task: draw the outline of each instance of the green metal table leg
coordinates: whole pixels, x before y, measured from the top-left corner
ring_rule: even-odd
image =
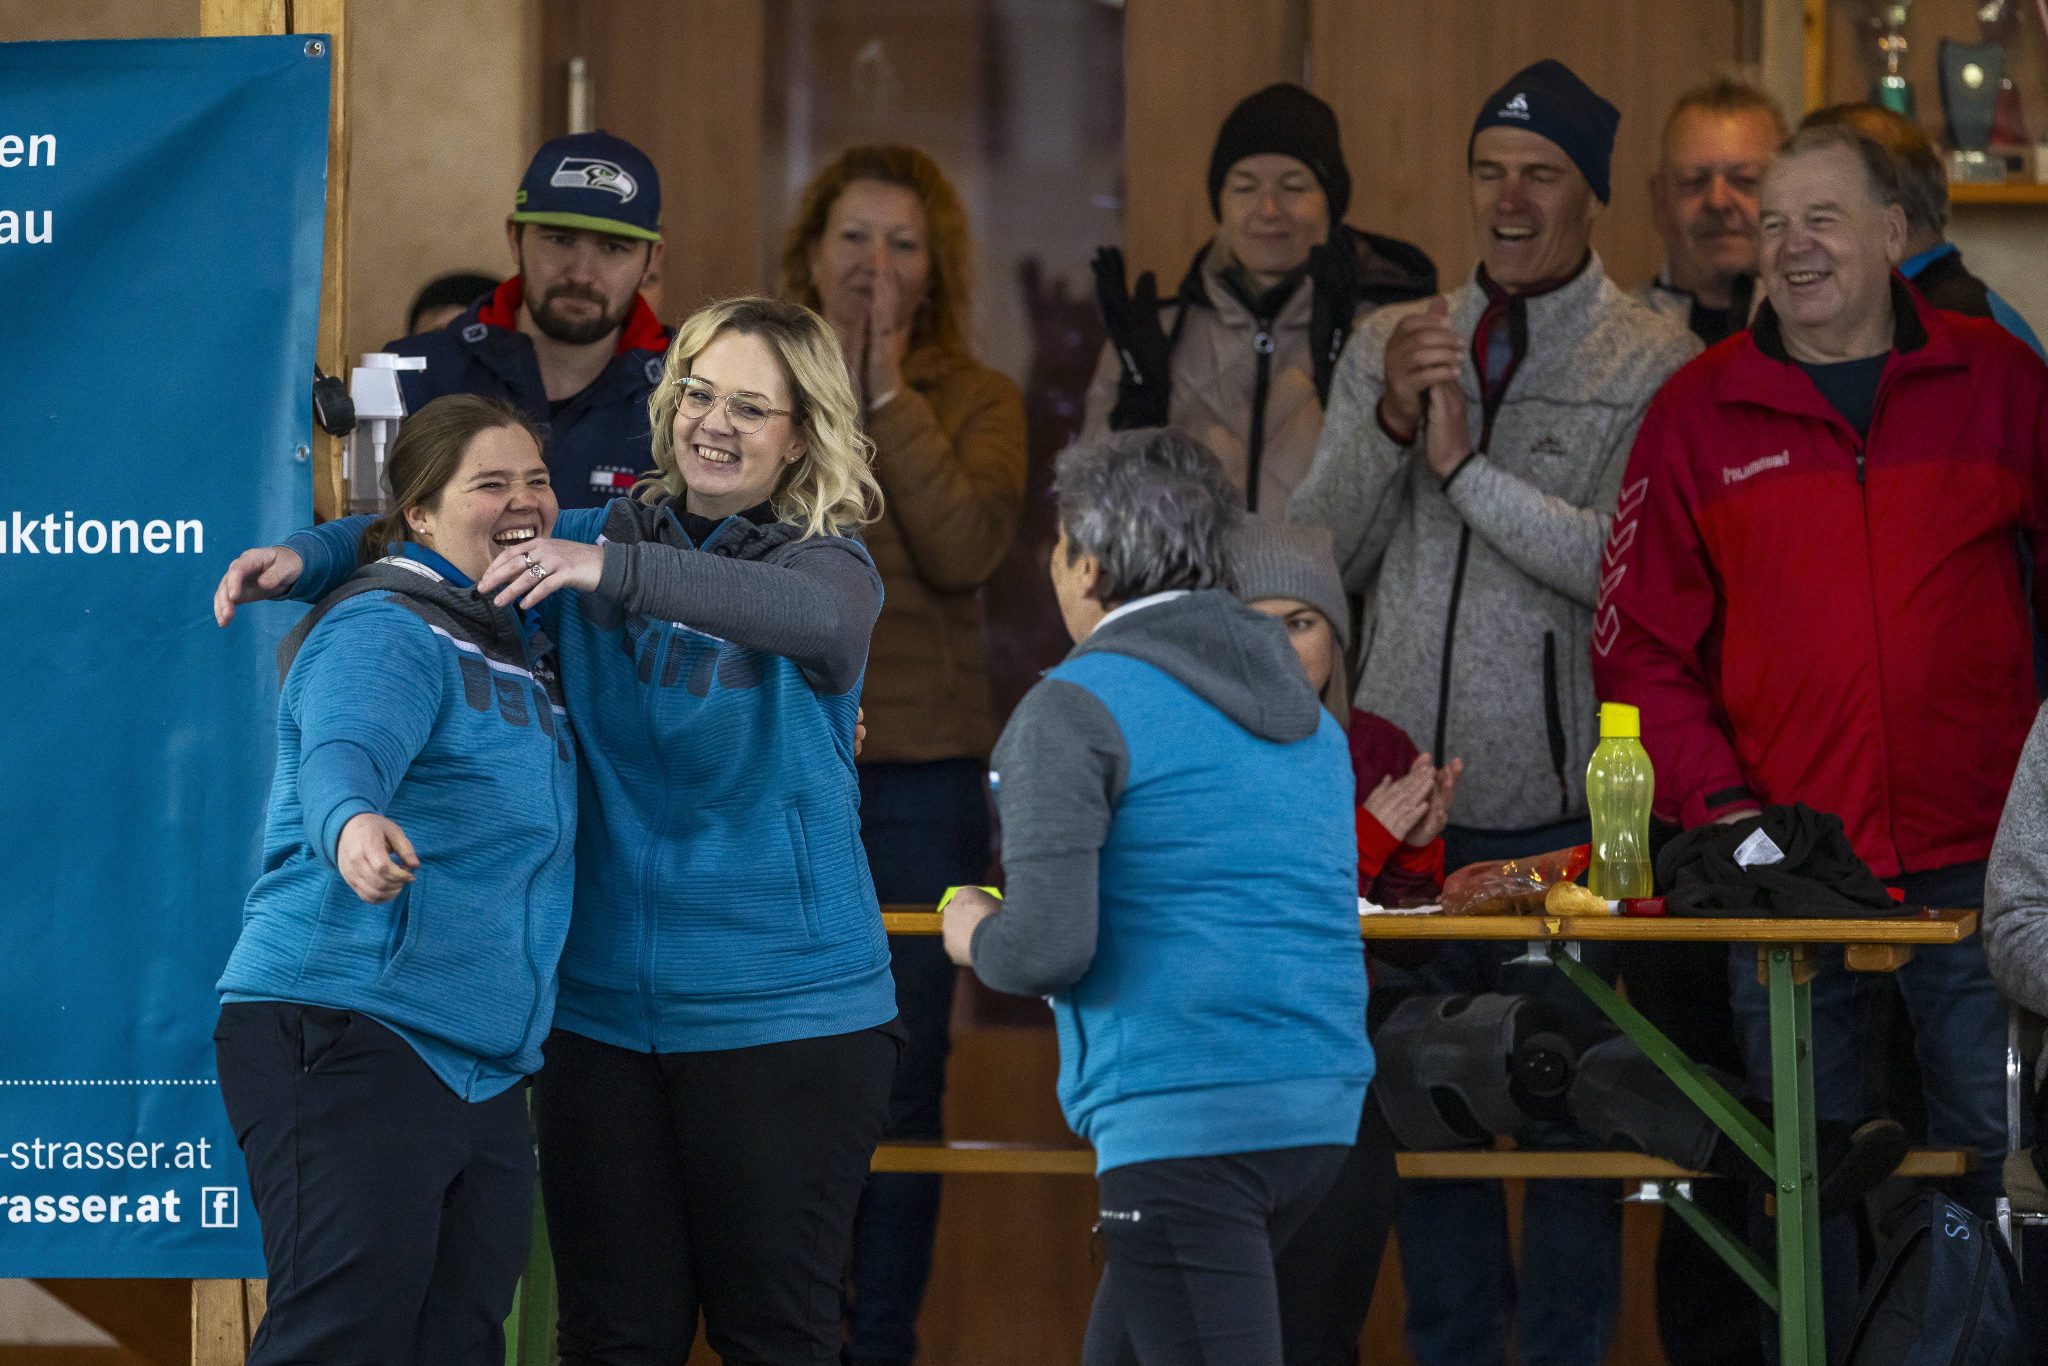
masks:
[[[1767,1180],[1774,1180],[1778,1169],[1771,1130],[1680,1050],[1669,1038],[1600,977],[1568,952],[1568,944],[1554,943],[1547,946],[1552,963],[1654,1062],[1688,1098],[1759,1166]]]
[[[1687,1194],[1672,1188],[1683,1183],[1651,1182],[1657,1189],[1657,1202],[1688,1224],[1758,1296],[1770,1311],[1777,1313],[1781,1304],[1771,1269],[1747,1243],[1733,1234],[1711,1215],[1700,1209]]]
[[[1794,949],[1772,945],[1764,954],[1769,999],[1776,1166],[1775,1184],[1781,1360],[1784,1366],[1825,1366],[1813,1074],[1810,984],[1797,980]]]

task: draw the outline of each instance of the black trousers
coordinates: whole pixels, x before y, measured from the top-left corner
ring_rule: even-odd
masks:
[[[1274,1260],[1318,1204],[1343,1165],[1348,1148],[1336,1144],[1138,1163],[1108,1170],[1099,1177],[1100,1209],[1098,1229],[1105,1260],[1084,1344],[1083,1366],[1265,1366],[1282,1361],[1282,1337]]]
[[[887,1111],[901,1035],[894,1026],[742,1049],[676,1054],[640,1054],[557,1029],[534,1087],[543,1191],[559,1287],[559,1353],[563,1366],[674,1366],[688,1355],[701,1312],[709,1342],[727,1366],[837,1366],[840,1348],[840,1292],[854,1212]]]
[[[534,1159],[523,1086],[475,1104],[456,1096],[399,1036],[361,1014],[265,1001],[224,1005],[214,1038],[223,1099],[245,1160],[263,1237],[269,1304],[248,1356],[249,1366],[393,1366],[502,1366],[503,1329],[530,1243]]]
[[[1359,1339],[1369,1308],[1390,1230],[1401,1202],[1401,1183],[1396,1162],[1396,1144],[1375,1100],[1368,1094],[1357,1138],[1331,1186],[1279,1255],[1275,1266],[1285,1366],[1357,1366]]]

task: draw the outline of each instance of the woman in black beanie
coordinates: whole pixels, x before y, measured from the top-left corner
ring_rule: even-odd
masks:
[[[1087,400],[1083,439],[1120,429],[1173,425],[1199,438],[1217,454],[1253,511],[1277,521],[1313,458],[1332,369],[1353,324],[1378,305],[1426,297],[1436,291],[1436,268],[1419,247],[1344,226],[1351,184],[1331,106],[1296,84],[1275,84],[1240,101],[1223,123],[1211,158],[1207,188],[1219,231],[1197,254],[1175,296],[1162,302],[1150,271],[1128,289],[1121,251],[1105,247],[1096,257],[1097,290],[1109,338]]]

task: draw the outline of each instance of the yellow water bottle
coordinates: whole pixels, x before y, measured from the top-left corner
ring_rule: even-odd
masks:
[[[1586,883],[1592,892],[1611,901],[1654,896],[1653,873],[1648,850],[1648,831],[1655,781],[1649,757],[1640,742],[1640,713],[1634,705],[1604,702],[1600,709],[1600,738],[1587,767],[1586,790],[1592,829],[1592,852]]]

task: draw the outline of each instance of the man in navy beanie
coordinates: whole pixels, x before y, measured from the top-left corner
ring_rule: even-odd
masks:
[[[555,138],[537,151],[521,183],[505,226],[516,273],[443,328],[389,343],[384,350],[428,360],[425,372],[400,372],[408,412],[445,393],[468,393],[508,400],[529,414],[547,435],[545,457],[561,507],[591,507],[628,492],[653,467],[646,401],[660,378],[669,336],[638,293],[657,274],[662,256],[659,180],[652,161],[634,145],[600,130]]]
[[[1559,62],[1542,61],[1514,75],[1479,107],[1468,144],[1468,188],[1481,265],[1450,296],[1382,310],[1362,322],[1339,362],[1314,465],[1288,504],[1291,519],[1331,527],[1347,590],[1368,595],[1373,631],[1357,675],[1355,706],[1388,718],[1439,763],[1464,760],[1457,806],[1443,835],[1447,867],[1542,853],[1589,839],[1584,773],[1598,731],[1589,644],[1603,548],[1629,448],[1652,394],[1700,347],[1695,337],[1618,290],[1591,247],[1592,228],[1608,198],[1617,110]],[[1531,1366],[1594,1366],[1605,1357],[1618,1293],[1619,1224],[1614,1183],[1547,1181],[1530,1184],[1517,1289],[1498,1183],[1429,1181],[1409,1188],[1398,1228],[1409,1298],[1407,1339],[1421,1366],[1480,1366],[1514,1358]],[[1380,987],[1421,993],[1524,992],[1592,1026],[1598,1013],[1549,967],[1517,966],[1484,945],[1448,945],[1402,985],[1388,972]],[[1516,1136],[1525,1147],[1588,1146],[1569,1124],[1553,1121]],[[1613,954],[1588,952],[1588,964],[1612,977]]]

